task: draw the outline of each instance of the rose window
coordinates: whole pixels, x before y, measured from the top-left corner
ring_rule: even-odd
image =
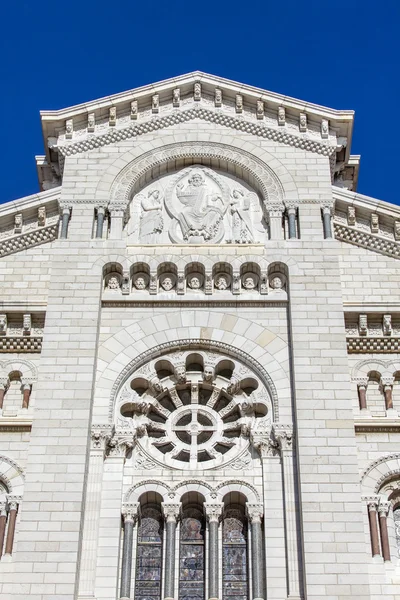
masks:
[[[142,452],[163,464],[180,469],[213,468],[232,460],[245,451],[249,444],[250,434],[259,428],[269,427],[271,423],[271,405],[269,393],[261,379],[244,365],[229,357],[203,352],[188,352],[171,353],[144,365],[126,380],[119,394],[116,410],[117,427],[128,427],[135,430],[138,445]]]

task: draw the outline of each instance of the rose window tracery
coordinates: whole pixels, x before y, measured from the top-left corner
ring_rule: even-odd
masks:
[[[171,353],[149,362],[127,378],[119,393],[116,409],[116,426],[134,430],[139,448],[163,464],[180,469],[213,468],[233,459],[246,450],[252,433],[271,427],[271,402],[269,391],[259,377],[244,364],[227,356],[206,352],[181,351]]]

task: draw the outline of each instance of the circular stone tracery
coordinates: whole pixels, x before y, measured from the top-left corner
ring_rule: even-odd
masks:
[[[269,428],[271,424],[271,402],[269,392],[260,379],[246,365],[221,354],[189,350],[168,353],[149,362],[128,377],[119,391],[115,418],[117,427],[136,429],[139,447],[162,464],[181,469],[197,469],[200,462],[203,469],[214,468],[234,459],[248,447],[250,434]]]

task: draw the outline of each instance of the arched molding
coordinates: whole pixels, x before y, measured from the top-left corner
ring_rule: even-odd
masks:
[[[204,481],[193,479],[178,482],[174,487],[169,486],[165,483],[158,480],[148,480],[136,483],[124,495],[124,502],[138,502],[143,494],[150,492],[157,493],[163,498],[163,501],[180,501],[184,494],[191,492],[199,492],[205,499],[205,501],[222,501],[227,494],[234,492],[240,493],[246,498],[247,502],[254,503],[260,502],[260,497],[257,491],[252,485],[240,480],[229,480],[214,487]]]
[[[207,497],[212,495],[213,489],[211,486],[204,481],[196,480],[188,480],[180,483],[175,486],[172,491],[176,494],[176,500],[181,500],[184,494],[191,492],[197,492],[203,496],[207,501]]]
[[[154,492],[160,494],[165,502],[168,498],[168,495],[171,494],[171,487],[165,483],[157,480],[147,480],[138,483],[134,485],[125,493],[124,498],[124,502],[137,502],[143,494],[150,492]]]
[[[185,134],[185,141],[171,142],[174,138],[170,135],[162,136],[152,141],[148,150],[144,152],[145,144],[133,148],[120,157],[106,170],[97,187],[96,200],[109,203],[110,207],[114,206],[126,209],[131,201],[133,193],[145,183],[146,174],[169,163],[174,164],[178,161],[190,161],[201,164],[204,160],[213,167],[225,170],[246,179],[249,184],[259,191],[265,204],[283,205],[284,201],[298,201],[297,187],[289,171],[278,159],[261,147],[248,141],[244,143],[224,133],[207,134],[207,140],[202,140],[202,135],[195,132]]]
[[[371,462],[369,466],[362,472],[361,482],[362,494],[365,495],[378,494],[384,483],[400,474],[400,451],[382,456]]]
[[[108,418],[112,423],[117,395],[121,387],[128,377],[147,362],[174,350],[203,349],[216,353],[221,352],[242,362],[257,374],[268,390],[272,402],[274,421],[279,422],[278,391],[272,378],[265,368],[249,353],[227,343],[219,341],[222,336],[216,331],[209,328],[209,332],[214,334],[216,339],[196,337],[185,339],[179,338],[179,328],[173,330],[178,338],[161,344],[157,344],[137,355],[134,359],[129,361],[117,376],[110,389]],[[263,348],[264,352],[268,357],[268,362],[280,382],[285,381],[284,389],[289,393],[290,385],[287,376],[278,362],[268,352],[267,348]],[[96,388],[109,387],[110,379],[110,369],[105,366],[105,374],[100,378]],[[145,337],[147,321],[150,329],[151,318],[139,323]],[[108,344],[115,336],[103,343],[102,348],[106,349]],[[162,315],[168,329],[168,316]],[[119,356],[115,359],[120,365],[123,358]],[[179,311],[175,316],[180,319],[184,318]],[[241,320],[250,327],[251,323],[246,320]],[[197,328],[199,334],[203,333],[203,328]],[[151,336],[147,335],[146,340],[151,342]],[[232,336],[237,338],[239,342],[239,336]],[[269,331],[260,327],[265,332]],[[196,330],[192,326],[190,330]],[[139,347],[144,346],[140,342]],[[137,335],[137,328],[134,327]],[[274,338],[279,337],[273,334]],[[154,329],[154,323],[151,328]],[[124,352],[120,353],[125,356]]]
[[[352,373],[352,379],[356,380],[357,378],[362,377],[366,377],[372,372],[378,372],[382,376],[391,376],[393,371],[392,372],[392,368],[396,363],[400,367],[400,363],[393,361],[388,361],[373,359],[367,359],[358,362],[353,368]]]
[[[24,486],[24,473],[21,467],[14,461],[8,457],[4,455],[0,455],[0,479],[4,482],[8,489],[8,493],[19,496],[23,494]]]
[[[237,492],[242,494],[246,498],[247,502],[252,503],[259,503],[260,499],[259,495],[255,488],[251,485],[242,481],[238,480],[229,480],[218,485],[216,490],[221,498],[221,501],[228,494],[233,492]]]
[[[3,377],[8,377],[9,374],[13,372],[20,372],[22,377],[33,381],[37,381],[37,370],[33,363],[29,361],[21,359],[12,359],[0,361],[0,371]]]

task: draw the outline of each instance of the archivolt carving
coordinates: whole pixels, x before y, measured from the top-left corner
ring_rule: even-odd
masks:
[[[279,180],[270,167],[260,160],[243,150],[238,151],[233,147],[219,143],[192,142],[178,144],[171,144],[157,150],[153,150],[139,157],[122,170],[116,179],[112,187],[110,207],[115,206],[127,208],[137,185],[141,178],[150,170],[161,164],[181,159],[191,158],[200,161],[205,158],[220,161],[225,161],[239,167],[249,174],[251,179],[254,179],[264,199],[267,204],[283,205],[283,189]]]
[[[171,492],[171,487],[165,483],[157,480],[146,480],[135,484],[125,493],[124,498],[124,502],[133,501],[139,498],[141,494],[145,493],[149,491],[159,491],[159,488],[165,488],[166,493]],[[133,497],[131,498],[132,493]]]
[[[372,371],[377,371],[382,375],[386,375],[391,376],[398,371],[400,371],[400,365],[399,361],[387,361],[375,359],[367,359],[357,363],[354,367],[352,371],[352,379],[357,377],[366,376]]]
[[[15,360],[8,360],[0,361],[0,373],[7,377],[11,372],[20,372],[24,378],[28,378],[35,381],[37,378],[37,371],[35,366],[29,361],[19,359]]]
[[[362,472],[361,483],[363,494],[374,493],[378,493],[384,482],[395,475],[400,471],[400,452],[396,453],[393,453],[382,456],[370,463],[370,465]]]
[[[22,469],[16,462],[4,455],[0,455],[0,479],[4,481],[8,489],[8,493],[16,494],[17,495],[21,495],[23,491],[24,485],[24,474]]]
[[[162,344],[143,353],[128,364],[121,372],[115,382],[111,391],[109,410],[109,418],[112,422],[114,415],[114,411],[117,395],[121,387],[130,374],[137,370],[151,360],[163,355],[167,352],[175,351],[179,350],[183,351],[192,350],[205,350],[209,352],[221,352],[241,361],[258,375],[266,387],[271,397],[272,405],[273,419],[275,422],[279,421],[278,397],[276,388],[270,376],[264,368],[253,358],[246,353],[233,347],[226,343],[209,340],[199,339],[189,339],[187,340],[179,340]]]
[[[241,480],[229,480],[220,484],[216,487],[213,487],[204,481],[196,480],[185,480],[178,483],[172,488],[163,482],[156,480],[146,480],[137,483],[130,488],[124,495],[124,502],[128,502],[137,501],[142,494],[150,491],[160,493],[163,497],[164,502],[170,498],[176,498],[176,494],[182,489],[182,494],[191,491],[198,491],[202,489],[206,495],[205,489],[209,492],[209,496],[214,500],[219,497],[222,499],[225,495],[231,492],[238,492],[244,494],[247,498],[247,502],[260,502],[260,496],[254,486]],[[165,490],[164,494],[161,493],[161,487]]]
[[[229,492],[236,491],[244,494],[244,495],[248,494],[247,500],[250,502],[254,501],[259,502],[260,498],[258,493],[256,489],[251,485],[249,483],[238,480],[230,480],[224,482],[220,484],[215,488],[218,493],[222,496]],[[251,492],[251,494],[248,493]]]

